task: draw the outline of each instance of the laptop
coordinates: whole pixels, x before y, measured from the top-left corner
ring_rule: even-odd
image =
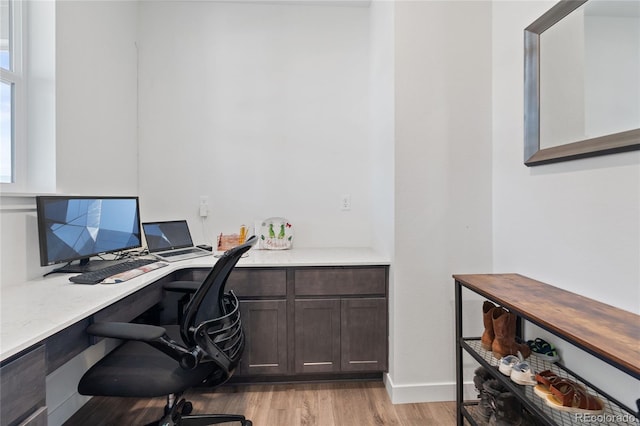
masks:
[[[172,262],[194,258],[203,256],[212,255],[211,251],[205,250],[194,246],[186,220],[177,220],[173,221],[153,222],[142,223],[149,253],[155,257],[163,261]]]

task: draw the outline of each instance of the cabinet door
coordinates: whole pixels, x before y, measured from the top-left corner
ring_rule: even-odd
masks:
[[[388,330],[387,323],[387,303],[385,298],[366,298],[364,299],[342,299],[341,304],[341,345],[342,349],[341,366],[342,371],[387,371]]]
[[[317,300],[295,300],[295,373],[340,372],[340,299],[319,299]]]
[[[238,374],[247,375],[285,374],[287,370],[287,329],[286,300],[242,300],[240,304],[241,318],[246,338],[245,348],[242,357]]]

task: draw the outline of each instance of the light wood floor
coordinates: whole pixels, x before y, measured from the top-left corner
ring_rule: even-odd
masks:
[[[213,392],[194,390],[185,395],[194,405],[193,413],[224,413],[243,414],[257,426],[342,426],[349,425],[366,426],[373,425],[422,426],[435,425],[440,426],[455,425],[455,402],[444,402],[409,404],[392,404],[382,382],[341,382],[337,383],[226,386]],[[142,425],[158,419],[165,402],[162,398],[154,399],[139,399],[94,397],[67,422],[64,426],[83,426]]]

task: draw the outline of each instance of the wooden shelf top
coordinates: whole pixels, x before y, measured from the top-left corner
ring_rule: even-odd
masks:
[[[510,310],[519,313],[522,317],[547,329],[553,333],[587,351],[640,380],[640,316],[635,314],[541,282],[518,274],[470,274],[468,275],[453,275],[454,279],[464,286]]]

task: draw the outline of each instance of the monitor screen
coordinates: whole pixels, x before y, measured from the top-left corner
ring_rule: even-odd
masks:
[[[138,197],[40,196],[36,197],[38,229],[41,265],[46,266],[80,259],[86,262],[91,256],[141,247],[141,236],[139,214]]]

